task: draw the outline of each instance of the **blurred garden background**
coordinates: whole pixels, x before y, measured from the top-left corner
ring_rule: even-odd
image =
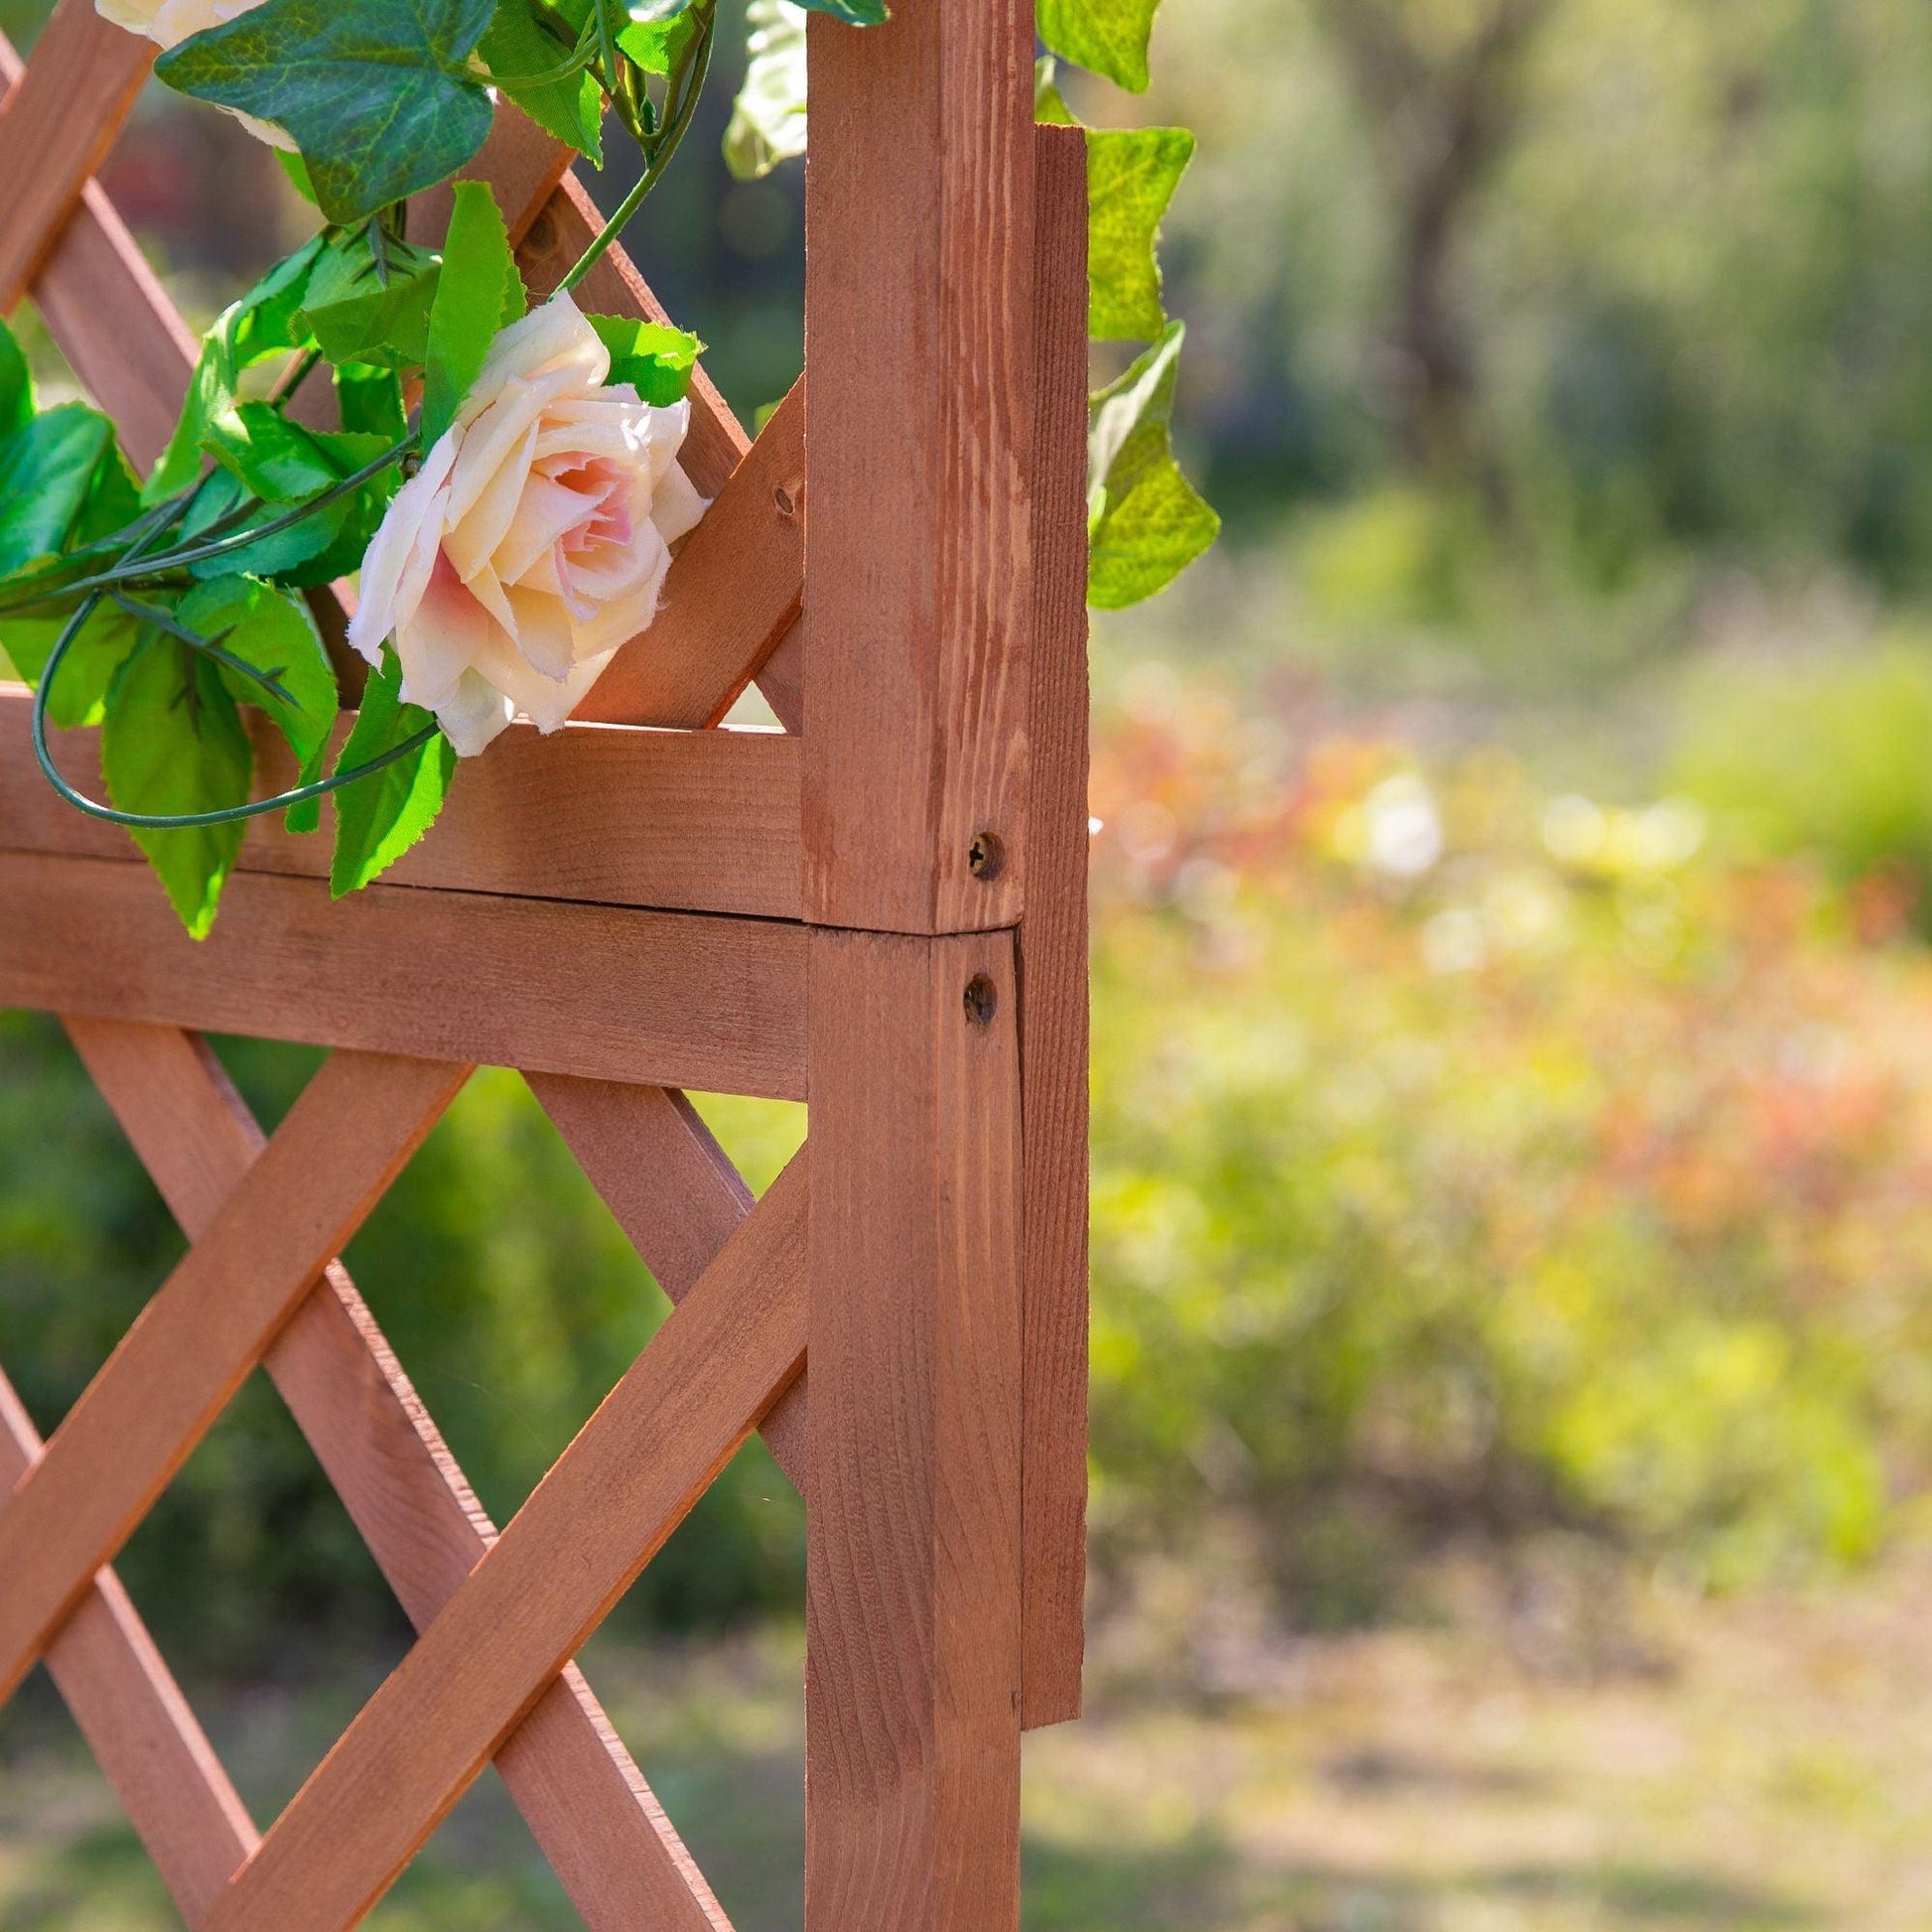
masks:
[[[1227,520],[1223,544],[1154,605],[1096,621],[1092,1716],[1029,1742],[1028,1924],[1041,1932],[1636,1932],[1636,1928],[1932,1928],[1932,13],[1916,0],[1166,0],[1149,96],[1090,86],[1073,103],[1098,124],[1185,123],[1201,144],[1168,224],[1169,304],[1191,325],[1179,411],[1182,460]],[[347,1258],[487,1507],[505,1519],[651,1330],[660,1298],[516,1080],[476,1080]],[[260,1818],[285,1801],[406,1643],[401,1618],[284,1413],[255,1385],[189,1464],[121,1567]],[[741,1932],[799,1926],[802,1512],[756,1445],[659,1559],[586,1661]],[[50,1430],[181,1249],[178,1236],[55,1027],[0,1018],[0,1358]],[[799,368],[803,200],[797,166],[741,184],[719,158],[732,62],[709,115],[628,240],[742,413],[777,399]],[[49,1687],[40,1679],[0,1719],[0,1932],[149,1932],[171,1911]],[[236,126],[154,88],[105,179],[198,327],[298,236],[306,211]],[[371,1922],[385,1932],[502,1932],[575,1923],[514,1814],[486,1781]],[[721,1137],[761,1183],[803,1132],[795,1109],[711,1102]],[[289,1049],[222,1042],[235,1077],[272,1119],[313,1063]],[[30,47],[39,0],[0,0],[0,25]]]

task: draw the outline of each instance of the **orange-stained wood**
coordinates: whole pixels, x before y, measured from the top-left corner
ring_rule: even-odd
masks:
[[[0,1005],[169,1024],[325,1045],[792,1099],[805,1096],[804,929],[773,921],[660,912],[379,886],[332,903],[323,882],[237,872],[209,939],[189,940],[144,863],[0,852]]]
[[[685,541],[666,578],[662,605],[649,629],[617,656],[576,714],[583,719],[698,728],[718,724],[798,619],[804,563],[804,386],[801,380],[779,406],[700,523]],[[767,693],[780,720],[795,724],[795,712]]]
[[[263,1362],[412,1621],[426,1628],[495,1539],[496,1534],[345,1271],[335,1262],[267,1351]],[[593,1932],[627,1932],[642,1911],[667,1932],[729,1932],[723,1911],[574,1665],[544,1695],[497,1754],[497,1768],[562,1882]],[[264,1144],[260,1131],[207,1045],[178,1030],[69,1019],[69,1031],[85,1064],[188,1235],[198,1235],[244,1176]],[[199,1894],[191,1919],[197,1918],[242,1861],[238,1853]],[[78,1617],[49,1653],[55,1669]]]
[[[1021,1653],[1021,1130],[1014,950],[1011,933],[938,939],[817,931],[812,956],[810,1437],[807,1606],[807,1925],[815,1932],[1013,1932],[1018,1917]]]
[[[112,147],[145,79],[157,50],[152,42],[111,25],[97,13],[91,0],[61,0],[37,44],[25,77],[0,102],[0,314],[10,313],[27,291],[89,180]]]
[[[439,1616],[293,1800],[207,1918],[200,1932],[341,1932],[358,1922],[439,1823],[551,1677],[602,1619],[800,1368],[805,1342],[804,1259],[806,1176],[802,1155],[773,1185]]]
[[[384,885],[796,919],[798,915],[798,744],[774,732],[664,733],[573,726],[549,739],[519,724],[481,757],[460,764],[446,810],[432,833],[384,877]],[[53,791],[34,764],[28,733],[32,699],[23,687],[0,684],[0,848],[125,860],[136,850],[120,829],[75,811]],[[253,821],[239,863],[242,870],[309,878],[327,877],[333,845],[333,810],[325,806],[323,837],[290,834],[278,815]],[[56,759],[81,791],[101,798],[96,732],[57,734]],[[259,794],[294,784],[298,777],[284,741],[263,722],[256,732]]]
[[[99,1572],[46,1654],[48,1670],[186,1920],[197,1921],[259,1841],[247,1812],[113,1572]],[[11,1487],[41,1451],[40,1438],[4,1375],[0,1373],[0,1487]]]
[[[812,157],[807,177],[808,580],[811,648],[805,676],[806,918],[821,924],[920,933],[1013,925],[1025,907],[1033,361],[1034,14],[1032,0],[902,0],[886,26],[859,31],[820,12],[810,19]],[[971,855],[983,833],[998,839],[1004,857],[975,871]]]
[[[676,1091],[531,1074],[529,1085],[612,1212],[673,1302],[681,1302],[750,1211],[754,1198],[736,1169],[687,1098]],[[781,1469],[802,1491],[806,1470],[806,1378],[802,1374],[766,1417],[759,1433]]]
[[[1025,1555],[1025,1723],[1032,1727],[1079,1715],[1083,1648],[1088,1358],[1088,1057],[1087,816],[1088,750],[1086,466],[1087,397],[1086,146],[1078,128],[1038,129],[1034,499],[1034,647],[1032,657],[1029,909],[1020,929],[1021,1035],[1026,1157]]]
[[[469,1069],[431,1061],[342,1053],[325,1062],[256,1164],[91,1382],[0,1510],[0,1698],[6,1697],[188,1456],[309,1289],[399,1172],[461,1085]]]

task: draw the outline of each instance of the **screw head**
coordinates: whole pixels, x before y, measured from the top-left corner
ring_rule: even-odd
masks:
[[[973,839],[969,847],[968,860],[970,874],[982,883],[990,883],[1000,875],[1004,866],[1004,847],[999,835],[991,830],[981,830]]]
[[[999,999],[997,986],[989,976],[981,974],[969,981],[964,992],[964,1008],[969,1024],[981,1027],[990,1025],[998,1010]]]
[[[796,512],[796,501],[791,491],[782,484],[774,488],[773,497],[774,503],[780,515],[786,518],[792,518]]]

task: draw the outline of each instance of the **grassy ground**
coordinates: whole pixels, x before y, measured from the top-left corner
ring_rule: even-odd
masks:
[[[1029,1742],[1026,1924],[1035,1932],[1765,1932],[1784,1927],[1895,1932],[1932,1926],[1932,1627],[1923,1613],[1932,1567],[1914,1563],[1833,1591],[1703,1606],[1644,1592],[1610,1618],[1614,1640],[1578,1640],[1599,1606],[1541,1585],[1498,1594],[1438,1627],[1246,1649],[1239,1694],[1161,1693],[1121,1646],[1106,1650],[1091,1718]],[[798,1924],[800,1724],[796,1639],[778,1635],[695,1651],[606,1649],[588,1661],[635,1751],[743,1932],[781,1932]],[[176,1923],[108,1795],[48,1698],[32,1696],[0,1725],[0,1932],[145,1932]],[[576,1923],[499,1790],[486,1780],[370,1922],[382,1932],[506,1932]],[[381,1661],[364,1660],[329,1687],[201,1696],[202,1707],[251,1805],[267,1816],[321,1754]]]

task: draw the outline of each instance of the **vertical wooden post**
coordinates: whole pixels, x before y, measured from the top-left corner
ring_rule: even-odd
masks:
[[[807,481],[811,648],[805,686],[805,917],[827,925],[927,933],[1011,926],[1024,906],[1030,625],[1034,180],[1033,0],[902,0],[888,25],[860,31],[814,15],[809,41],[813,150],[808,172],[807,357],[810,374]]]
[[[891,24],[859,32],[815,14],[809,28],[814,151],[808,174],[806,597],[812,632],[804,688],[804,905],[814,932],[810,978],[811,1230],[806,1917],[810,1932],[1009,1932],[1018,1924],[1021,1663],[1023,1150],[1015,926],[1026,901],[1032,572],[1034,144],[1032,0],[897,0]]]

